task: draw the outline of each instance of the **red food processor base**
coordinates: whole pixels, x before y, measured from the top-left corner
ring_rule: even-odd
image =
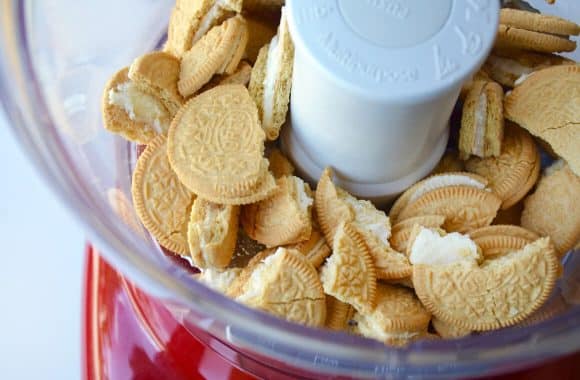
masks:
[[[116,379],[152,380],[169,379],[181,380],[192,379],[257,379],[241,369],[237,352],[230,347],[200,330],[196,336],[173,318],[161,300],[151,297],[136,287],[100,257],[96,251],[89,246],[86,254],[83,329],[83,378],[87,380]],[[521,380],[552,379],[580,379],[580,352],[528,370],[492,378],[496,380],[512,379]],[[273,378],[289,378],[283,374],[278,375],[273,368],[265,364],[245,362],[244,367],[262,366],[260,373],[270,373]]]

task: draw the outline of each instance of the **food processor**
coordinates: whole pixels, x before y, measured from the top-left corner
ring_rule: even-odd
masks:
[[[297,325],[239,304],[195,281],[189,262],[165,252],[145,231],[132,211],[130,191],[131,175],[138,154],[135,145],[103,131],[99,107],[102,90],[110,75],[142,54],[162,46],[173,0],[138,0],[86,2],[59,0],[49,2],[6,0],[0,8],[0,99],[14,132],[46,181],[85,226],[90,240],[86,254],[83,344],[83,377],[88,379],[293,378],[470,378],[511,373],[529,368],[520,378],[576,378],[580,371],[580,298],[580,258],[572,252],[563,258],[564,270],[553,299],[564,297],[567,305],[558,309],[550,319],[459,339],[418,341],[400,349],[357,336]],[[423,137],[422,157],[414,157],[407,170],[389,178],[393,165],[385,165],[383,174],[368,172],[357,178],[347,159],[340,173],[343,183],[384,204],[406,186],[428,173],[443,153],[448,132],[447,119],[455,100],[444,106],[433,101],[427,114],[435,116],[429,130],[434,132]],[[493,41],[482,33],[480,50],[468,58],[450,56],[437,62],[442,85],[431,94],[382,96],[360,103],[363,109],[374,102],[377,121],[389,116],[379,111],[386,106],[403,109],[395,124],[401,126],[430,100],[457,97],[461,83],[482,60]],[[325,162],[308,147],[309,137],[301,134],[300,117],[311,120],[300,99],[292,99],[292,107],[305,112],[293,116],[282,143],[305,175],[315,177],[317,166]],[[445,21],[460,8],[465,16],[466,5],[498,7],[492,0],[444,0],[440,2],[412,1],[434,9],[446,3],[448,14],[440,16],[439,25],[422,28],[424,41],[437,37],[438,30],[456,30]],[[539,0],[528,3],[544,12],[580,21],[580,4],[571,0],[558,0],[554,6]],[[322,23],[323,8],[305,7],[302,14],[313,29]],[[404,1],[363,1],[396,13]],[[313,1],[312,3],[352,9],[355,0]],[[361,145],[351,144],[346,148],[362,161],[372,160],[376,150],[359,155]],[[354,34],[375,33],[364,28],[364,20],[349,20],[356,25]],[[354,87],[340,95],[357,99],[366,96]],[[442,70],[469,61],[468,69],[449,72]],[[428,53],[438,59],[444,51],[430,44]],[[340,78],[334,78],[325,89],[342,88]],[[389,184],[376,191],[371,176]],[[373,44],[398,44],[395,37]],[[428,18],[441,10],[421,10]],[[306,2],[288,1],[290,9]],[[458,28],[467,31],[476,20]],[[332,122],[340,127],[340,119],[336,116]],[[498,17],[490,12],[490,24]],[[368,131],[357,130],[368,137]]]

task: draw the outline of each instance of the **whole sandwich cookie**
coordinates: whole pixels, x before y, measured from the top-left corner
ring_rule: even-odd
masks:
[[[576,175],[580,175],[580,128],[578,122],[580,118],[580,108],[578,104],[580,83],[580,65],[562,65],[539,70],[530,76],[505,97],[504,105],[506,118],[516,123],[527,130],[533,135],[548,143],[555,153],[566,160]]]
[[[178,88],[181,95],[187,97],[197,92],[204,84],[208,83],[215,74],[232,74],[236,70],[243,55],[248,38],[247,30],[244,19],[240,15],[229,19],[218,26],[214,27],[193,45],[191,49],[184,53],[181,62],[180,78],[178,82]]]
[[[159,136],[148,144],[144,152],[140,155],[133,173],[131,192],[137,215],[145,227],[162,246],[174,252],[184,256],[189,256],[190,252],[187,237],[187,226],[189,221],[191,208],[196,196],[182,184],[172,169],[167,158],[167,145],[165,137]]]
[[[261,48],[254,66],[249,86],[249,90],[258,107],[261,122],[268,140],[274,140],[278,138],[280,130],[286,119],[291,89],[294,48],[288,29],[285,10],[283,8],[277,35],[266,45]]]
[[[500,11],[500,23],[506,25],[522,29],[539,32],[548,33],[553,35],[568,36],[575,36],[580,34],[580,26],[574,22],[558,17],[544,14],[536,13],[515,9],[509,9],[507,8]]]
[[[268,169],[268,162],[264,155],[264,133],[259,124],[257,109],[246,88],[240,85],[223,85],[203,93],[193,98],[185,104],[173,119],[168,135],[167,154],[172,167],[182,183],[193,192],[205,199],[219,204],[245,204],[254,203],[270,196],[276,189],[275,181]]]
[[[191,49],[192,45],[196,42],[213,27],[219,24],[227,18],[242,11],[242,0],[177,0],[170,17],[168,29],[168,39],[163,50],[177,57],[181,57],[185,52]]]
[[[497,157],[482,158],[474,157],[465,162],[467,170],[485,177],[489,182],[489,186],[501,200],[503,209],[509,208],[525,197],[538,179],[540,168],[540,156],[532,137],[524,130],[512,124],[508,123],[505,130],[505,136],[503,141],[501,154]]]
[[[128,77],[129,69],[125,68],[114,74],[105,87],[101,105],[104,128],[111,132],[119,135],[130,141],[146,144],[160,135],[166,135],[171,121],[171,113],[157,96],[144,92],[133,83]]]
[[[500,23],[496,43],[496,47],[503,48],[516,48],[548,53],[557,52],[573,51],[576,47],[576,42],[570,40],[569,36],[575,36],[580,34],[580,26],[570,21],[553,16],[538,14],[521,10],[509,9],[502,9],[500,13]]]
[[[488,57],[482,69],[488,74],[490,78],[504,86],[511,88],[515,87],[517,83],[523,80],[529,75],[538,70],[552,66],[568,64],[576,64],[572,60],[553,54],[545,54],[513,49],[495,49]]]
[[[575,246],[580,240],[580,214],[576,211],[580,202],[580,178],[571,171],[569,166],[560,160],[551,166],[540,180],[534,193],[527,197],[524,201],[524,209],[522,213],[522,226],[542,236],[550,236],[559,254],[563,255]]]
[[[406,219],[401,217],[401,212],[411,203],[415,201],[424,194],[434,190],[450,186],[468,186],[480,189],[486,189],[488,182],[486,178],[476,174],[465,172],[449,172],[432,175],[415,183],[401,194],[393,204],[389,213],[390,218],[393,223],[399,223]]]
[[[190,219],[188,225],[188,242],[193,263],[197,268],[204,269],[208,268],[223,269],[229,265],[234,253],[237,239],[239,214],[240,210],[240,206],[225,205],[215,204],[201,198],[197,198],[194,202],[191,212]]]
[[[459,146],[460,158],[467,159],[471,154],[482,158],[500,155],[504,129],[503,104],[503,88],[498,84],[491,81],[486,82],[482,81],[477,81],[472,86],[467,95],[464,103],[461,123],[461,127],[459,133]]]

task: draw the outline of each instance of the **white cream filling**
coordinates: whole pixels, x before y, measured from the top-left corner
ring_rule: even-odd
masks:
[[[193,37],[192,42],[195,43],[205,35],[213,25],[215,21],[220,15],[221,7],[222,9],[225,0],[216,0],[215,2],[209,10],[203,17],[196,32]]]
[[[118,85],[115,89],[111,89],[108,94],[109,104],[115,105],[125,110],[131,120],[149,124],[157,133],[161,134],[164,129],[168,126],[168,115],[163,105],[153,96],[139,90],[133,83],[129,81]]]
[[[469,237],[456,232],[448,234],[442,237],[435,231],[426,228],[422,228],[412,245],[409,259],[412,264],[444,265],[462,261],[470,261],[475,264],[479,261],[480,257],[477,246]]]
[[[241,273],[241,268],[233,268],[222,271],[210,268],[203,270],[203,272],[196,278],[201,282],[213,289],[221,292],[225,293],[231,284],[237,277]]]
[[[516,81],[514,83],[515,86],[519,86],[520,85],[531,76],[535,73],[534,72],[530,72],[528,73],[527,73],[520,75]]]
[[[269,270],[281,257],[282,248],[278,248],[276,252],[265,259],[255,268],[245,286],[244,287],[244,292],[238,296],[236,300],[243,303],[251,304],[253,300],[260,297],[264,289],[265,276],[269,271]]]
[[[449,186],[467,186],[480,189],[484,189],[486,185],[466,175],[456,174],[442,174],[444,175],[439,175],[426,179],[413,193],[410,197],[408,202],[411,203],[426,193],[437,189]]]
[[[475,111],[475,126],[474,139],[473,154],[482,158],[484,154],[484,140],[486,127],[487,115],[487,96],[484,90],[479,96]]]
[[[394,339],[410,339],[419,335],[419,332],[410,332],[406,331],[402,332],[386,332],[382,329],[378,327],[379,324],[370,322],[370,318],[359,315],[357,319],[358,329],[363,336],[383,341]]]
[[[280,52],[278,36],[274,36],[269,45],[266,67],[266,73],[263,84],[264,89],[263,98],[263,124],[267,126],[272,123],[274,103],[275,84],[280,67]]]
[[[549,176],[555,173],[561,169],[565,166],[565,164],[564,160],[560,159],[556,161],[551,165],[545,169],[545,173],[544,171],[545,176]]]
[[[382,211],[376,209],[370,202],[357,199],[345,191],[341,191],[339,194],[340,198],[348,204],[355,215],[355,223],[361,228],[368,231],[378,239],[382,243],[386,245],[389,244],[388,240],[391,234],[390,221],[386,214]]]
[[[218,231],[214,231],[216,227],[214,221],[218,218],[220,214],[223,210],[222,206],[214,204],[207,202],[205,205],[206,210],[200,235],[200,243],[202,247],[209,244],[213,242],[215,236]]]
[[[511,59],[492,55],[488,58],[488,62],[490,62],[492,67],[509,74],[515,76],[513,77],[518,77],[522,75],[531,73],[533,70],[532,68],[525,66]]]
[[[263,83],[264,92],[263,95],[263,124],[267,126],[271,125],[273,117],[275,92],[275,85],[281,69],[283,39],[288,37],[286,18],[285,7],[282,7],[281,19],[278,34],[272,38],[269,45],[266,66],[266,72]]]
[[[312,206],[314,200],[307,193],[305,187],[306,186],[303,180],[297,177],[293,177],[295,184],[297,192],[298,197],[298,201],[301,212],[307,214],[308,212],[308,208]]]
[[[324,239],[322,238],[320,238],[314,246],[309,252],[305,253],[305,257],[306,256],[312,255],[311,254],[319,251],[326,243]]]

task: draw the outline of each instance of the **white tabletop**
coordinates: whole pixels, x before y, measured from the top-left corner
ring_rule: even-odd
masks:
[[[4,379],[79,379],[81,374],[81,320],[82,274],[84,259],[84,235],[79,225],[68,211],[59,202],[32,165],[9,130],[5,116],[0,107],[0,171],[5,179],[0,181],[0,234],[2,248],[0,272],[0,377]]]

